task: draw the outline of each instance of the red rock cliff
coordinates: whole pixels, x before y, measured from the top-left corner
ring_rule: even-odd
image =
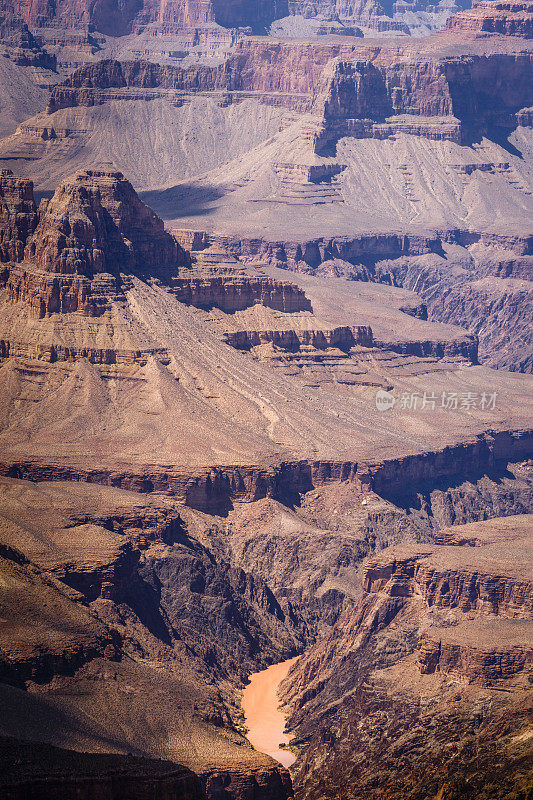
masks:
[[[35,230],[38,220],[37,208],[33,196],[33,185],[31,181],[13,176],[12,171],[0,169],[0,262],[6,262],[11,261],[18,262],[23,259],[25,245],[28,238]]]

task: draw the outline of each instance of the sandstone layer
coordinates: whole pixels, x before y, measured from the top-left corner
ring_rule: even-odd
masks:
[[[520,36],[526,38],[533,38],[533,7],[528,3],[510,3],[488,2],[475,2],[472,9],[458,13],[448,20],[446,25],[448,29],[460,29],[468,32],[502,34],[512,36]]]

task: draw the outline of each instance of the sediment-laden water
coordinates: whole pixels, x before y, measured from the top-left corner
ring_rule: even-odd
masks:
[[[250,682],[244,689],[242,701],[246,725],[248,729],[247,738],[256,750],[268,754],[286,767],[290,767],[295,762],[295,756],[288,750],[281,748],[280,744],[289,744],[290,738],[285,732],[285,716],[279,707],[278,687],[287,674],[291,666],[297,659],[293,658],[274,665],[262,671],[251,675]]]

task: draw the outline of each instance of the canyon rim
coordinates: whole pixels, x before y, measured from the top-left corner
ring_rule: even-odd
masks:
[[[492,0],[254,0],[0,1],[0,799],[11,800],[533,800],[533,4]]]

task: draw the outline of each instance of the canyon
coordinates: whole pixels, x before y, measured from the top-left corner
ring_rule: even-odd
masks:
[[[533,320],[531,283],[533,274],[533,72],[531,4],[485,0],[464,8],[451,3],[246,3],[28,4],[0,0],[0,794],[8,799],[165,800],[527,800],[533,790],[532,707]]]

